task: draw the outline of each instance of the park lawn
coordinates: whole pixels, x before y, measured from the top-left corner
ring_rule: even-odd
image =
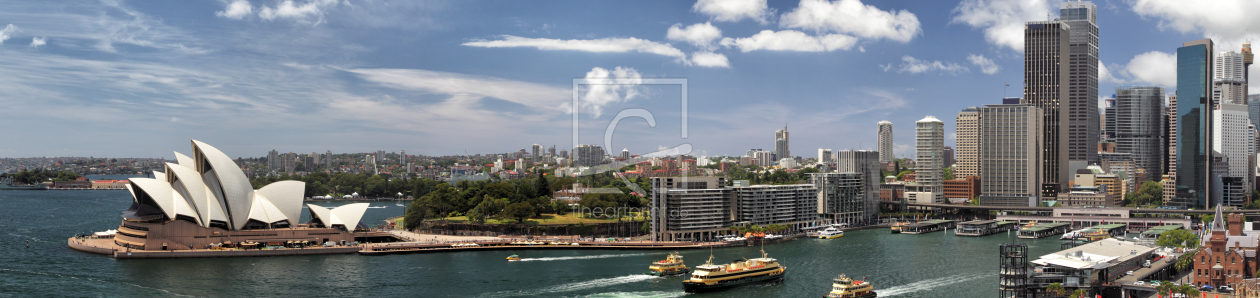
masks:
[[[576,224],[580,223],[585,224],[612,223],[619,222],[615,219],[605,218],[581,218],[571,214],[562,215],[548,214],[544,214],[538,218],[531,218],[525,221],[525,223],[543,225],[561,225]],[[495,219],[491,218],[486,220],[486,224],[513,224],[517,221],[510,219]],[[450,217],[443,219],[451,222],[466,223],[470,222],[466,216],[459,216],[457,217]],[[622,217],[622,221],[642,221],[646,219],[643,216],[631,217]]]

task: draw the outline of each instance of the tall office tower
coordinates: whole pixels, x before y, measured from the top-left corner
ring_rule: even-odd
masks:
[[[1069,97],[1070,27],[1067,23],[1056,21],[1026,23],[1024,32],[1025,38],[1024,54],[1025,59],[1024,76],[1025,83],[1024,98],[1021,103],[1032,105],[1042,109],[1044,129],[1042,139],[1044,152],[1041,156],[1043,162],[1041,166],[1043,183],[1041,194],[1043,198],[1056,197],[1059,192],[1068,188],[1069,176],[1069,137],[1087,138],[1080,133],[1088,134],[1088,130],[1083,130],[1074,135],[1069,134],[1069,117],[1077,108],[1076,115],[1091,109],[1096,110],[1096,104],[1092,107],[1079,107],[1072,105],[1065,99]]]
[[[1169,105],[1166,112],[1167,120],[1167,152],[1168,156],[1165,163],[1166,165],[1165,173],[1175,180],[1177,169],[1177,152],[1178,134],[1177,130],[1178,126],[1177,121],[1177,97],[1174,93],[1173,95],[1168,96]],[[1166,192],[1172,193],[1172,188]]]
[[[916,180],[922,187],[922,192],[931,192],[933,196],[933,202],[943,202],[943,170],[944,166],[943,149],[944,130],[942,121],[933,116],[928,116],[916,122]]]
[[[383,150],[378,150],[376,155],[375,158],[376,162],[379,163],[383,162],[385,159],[386,152]]]
[[[880,121],[878,124],[877,149],[879,153],[879,161],[890,163],[894,161],[896,157],[895,158],[893,135],[893,123],[888,121]]]
[[[1164,130],[1166,117],[1163,102],[1165,96],[1164,87],[1116,87],[1115,107],[1109,109],[1114,110],[1116,120],[1107,122],[1115,124],[1107,129],[1114,135],[1110,136],[1116,140],[1116,153],[1130,153],[1137,168],[1144,169],[1148,176],[1159,177],[1163,175],[1165,152]]]
[[[1042,173],[1039,167],[1043,166],[1042,151],[1044,133],[1042,110],[1036,106],[1023,104],[1009,105],[988,105],[980,109],[980,147],[981,187],[980,204],[987,206],[1012,206],[1029,207],[1041,205]]]
[[[866,197],[865,201],[865,208],[863,211],[863,216],[868,219],[878,213],[879,209],[879,190],[881,178],[879,155],[878,151],[860,150],[840,150],[835,152],[838,173],[858,173],[862,174],[865,187],[863,191]]]
[[[399,159],[399,165],[407,165],[407,155],[405,154],[405,150],[400,150]]]
[[[548,156],[553,158],[556,157],[557,157],[556,152],[556,148],[554,145],[548,149]]]
[[[774,158],[774,153],[769,151],[761,151],[759,150],[754,152],[750,152],[749,157],[755,159],[755,163],[756,165],[764,168],[769,167],[774,165],[776,161]]]
[[[1228,177],[1248,177],[1248,172],[1251,168],[1249,162],[1254,154],[1254,141],[1250,138],[1253,134],[1249,131],[1250,123],[1247,106],[1223,102],[1212,111],[1213,115],[1212,150],[1224,156],[1228,169],[1222,169]]]
[[[1102,138],[1103,141],[1113,140],[1117,134],[1116,129],[1117,129],[1116,116],[1117,111],[1116,107],[1117,103],[1117,99],[1113,97],[1113,98],[1104,100],[1104,104]]]
[[[1245,78],[1244,65],[1244,55],[1233,51],[1216,53],[1213,59],[1213,71],[1212,84],[1213,106],[1217,106],[1221,103],[1229,103],[1239,105],[1246,105],[1248,83]]]
[[[279,168],[279,164],[280,160],[277,151],[273,149],[273,150],[269,151],[267,160],[268,164],[267,170],[275,170]]]
[[[545,153],[545,147],[539,144],[533,144],[531,147],[531,151],[532,155],[531,156],[534,160],[536,162],[540,161],[543,153]]]
[[[942,157],[944,161],[943,165],[946,167],[953,167],[956,161],[955,158],[955,151],[952,147],[948,146],[944,146],[943,149]]]
[[[1260,126],[1260,93],[1255,95],[1249,95],[1247,102],[1249,114],[1249,119],[1253,125]],[[1254,152],[1260,153],[1260,137],[1256,137],[1257,141],[1253,147]],[[1260,132],[1256,133],[1260,134]]]
[[[1208,198],[1212,197],[1210,193],[1209,182],[1211,170],[1210,155],[1211,130],[1208,126],[1213,123],[1211,116],[1213,60],[1214,45],[1211,39],[1203,39],[1185,43],[1177,51],[1177,88],[1176,92],[1178,100],[1177,111],[1177,153],[1176,192],[1171,205],[1186,208],[1194,207],[1203,208],[1209,206]]]
[[[954,179],[964,179],[968,177],[980,175],[979,160],[979,129],[980,113],[978,107],[969,107],[961,111],[956,119],[956,146],[955,150],[956,158],[956,163],[953,168]]]
[[[1098,163],[1097,150],[1100,127],[1098,102],[1099,29],[1097,25],[1097,9],[1094,3],[1086,1],[1066,1],[1061,3],[1060,16],[1061,22],[1068,25],[1070,36],[1069,54],[1067,55],[1068,73],[1060,75],[1067,76],[1069,84],[1067,98],[1069,106],[1066,129],[1068,136],[1068,150],[1069,170],[1082,169],[1089,165]]]
[[[598,165],[602,163],[605,157],[605,152],[602,146],[582,144],[574,148],[573,155],[573,161],[576,166],[585,166],[590,167]]]
[[[786,124],[783,129],[775,132],[775,149],[774,153],[776,159],[792,158],[789,149],[789,135]]]
[[[624,160],[628,160],[629,159],[631,155],[627,148],[623,148],[623,152],[622,150],[620,157]]]
[[[821,163],[831,163],[832,161],[832,150],[830,149],[825,149],[821,148],[819,149],[818,150],[818,162]]]
[[[323,160],[326,168],[331,169],[332,165],[332,155],[330,150],[327,150],[327,151]]]

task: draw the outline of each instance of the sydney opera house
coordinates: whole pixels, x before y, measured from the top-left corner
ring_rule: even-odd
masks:
[[[307,205],[311,220],[300,224],[305,183],[298,181],[280,181],[255,190],[238,165],[224,153],[205,143],[193,139],[191,156],[175,153],[177,163],[165,163],[164,172],[153,172],[154,178],[131,178],[128,188],[133,198],[132,204],[122,215],[123,220],[112,238],[114,251],[172,251],[209,248],[242,243],[302,243],[306,244],[345,243],[354,241],[356,229],[363,229],[359,221],[369,205],[365,203],[351,204],[331,209],[313,205]]]

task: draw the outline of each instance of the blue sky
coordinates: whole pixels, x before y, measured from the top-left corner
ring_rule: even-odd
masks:
[[[382,150],[434,155],[514,151],[538,143],[563,149],[572,145],[572,83],[575,78],[612,79],[632,85],[583,87],[578,90],[581,143],[601,143],[610,119],[625,109],[646,109],[655,116],[655,128],[634,117],[619,122],[611,148],[640,154],[689,142],[700,155],[739,155],[751,148],[773,149],[773,131],[788,125],[793,156],[815,156],[817,148],[874,149],[876,121],[894,122],[898,155],[913,153],[913,122],[929,114],[944,120],[952,144],[953,119],[962,108],[1000,102],[1006,82],[1008,96],[1020,96],[1022,77],[1022,23],[1056,16],[1060,2],[1031,0],[899,1],[855,0],[755,1],[410,1],[354,0],[86,1],[0,1],[0,93],[1,157],[62,156],[172,157],[171,151],[188,151],[188,139],[204,140],[233,156],[263,156],[269,149],[298,152],[362,152]],[[1109,98],[1117,85],[1160,85],[1175,90],[1175,50],[1183,42],[1211,36],[1222,50],[1237,50],[1244,41],[1260,38],[1260,2],[1240,0],[1200,1],[1189,7],[1179,0],[1101,0],[1098,4],[1103,72],[1098,95]],[[685,78],[688,82],[688,139],[680,139],[680,87],[633,84],[645,78]]]

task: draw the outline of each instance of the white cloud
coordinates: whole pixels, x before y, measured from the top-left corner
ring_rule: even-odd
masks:
[[[1111,72],[1100,59],[1098,67],[1098,82],[1109,82],[1111,83],[1122,84],[1126,81],[1122,79],[1111,73]]]
[[[216,16],[234,19],[241,19],[253,12],[253,8],[247,0],[237,0],[228,4],[224,11],[220,11],[216,12]]]
[[[0,29],[0,44],[3,44],[4,41],[10,39],[12,34],[20,30],[16,26],[12,24],[8,24],[4,29]]]
[[[680,24],[676,24],[670,27],[667,32],[667,37],[669,40],[686,42],[702,49],[712,49],[716,40],[722,37],[721,30],[707,22],[705,23],[698,23],[682,28]]]
[[[1031,21],[1041,21],[1046,19],[1052,8],[1050,3],[1045,0],[963,0],[954,10],[954,16],[950,23],[963,23],[975,28],[983,28],[985,37],[988,42],[1001,47],[1007,47],[1018,52],[1023,52],[1023,32],[1025,23]]]
[[[589,52],[612,52],[619,53],[632,51],[685,59],[686,54],[671,45],[637,38],[609,38],[585,40],[570,40],[539,38],[530,38],[507,35],[503,35],[500,40],[475,40],[461,44],[466,46],[492,48],[529,47],[541,50],[565,50]]]
[[[857,38],[841,34],[831,34],[819,37],[811,36],[802,32],[793,30],[774,31],[770,30],[764,30],[759,33],[747,38],[724,38],[720,44],[727,47],[738,47],[743,53],[757,50],[786,51],[819,52],[850,49],[857,42]]]
[[[968,60],[981,69],[982,72],[986,74],[995,74],[1000,71],[1001,67],[997,65],[994,61],[985,57],[982,55],[973,55],[968,55]]]
[[[887,64],[880,67],[886,72],[894,70],[899,73],[908,72],[914,74],[922,73],[932,71],[940,71],[944,73],[948,73],[954,75],[964,72],[970,72],[969,68],[950,62],[932,61],[920,60],[910,56],[902,56],[903,63],[900,65]]]
[[[699,66],[703,67],[726,68],[730,67],[728,59],[725,55],[711,52],[696,52],[691,55],[690,63]]]
[[[1150,84],[1172,88],[1176,87],[1177,66],[1176,53],[1167,53],[1156,51],[1152,51],[1135,56],[1128,64],[1125,69],[1125,73],[1132,78],[1133,83],[1143,83]]]
[[[415,69],[346,69],[345,71],[356,74],[362,79],[396,89],[424,91],[433,93],[478,98],[490,97],[504,100],[539,109],[553,109],[559,111],[559,106],[572,96],[567,90],[539,84],[492,77]]]
[[[908,42],[915,36],[921,33],[920,22],[914,14],[905,10],[897,11],[884,11],[870,5],[865,5],[859,0],[802,0],[797,8],[781,16],[780,26],[786,28],[796,28],[813,30],[819,32],[832,32],[853,35],[858,37],[875,39],[884,38],[904,42]]]
[[[640,96],[639,88],[642,83],[642,77],[635,69],[626,67],[617,67],[610,71],[599,67],[595,67],[585,75],[585,79],[612,79],[613,84],[598,84],[584,85],[580,87],[585,89],[580,98],[581,107],[590,112],[597,118],[601,116],[603,107],[609,104],[628,101]]]
[[[1203,5],[1190,5],[1186,1],[1164,0],[1138,0],[1131,2],[1133,11],[1141,16],[1159,18],[1161,28],[1171,28],[1184,33],[1199,32],[1208,37],[1213,37],[1219,43],[1225,40],[1231,50],[1235,50],[1244,38],[1250,37],[1254,39],[1260,31],[1260,20],[1254,17],[1255,12],[1260,11],[1260,1],[1248,0],[1226,0],[1212,1]]]
[[[324,8],[338,5],[342,2],[339,0],[311,0],[299,4],[292,0],[284,0],[274,7],[262,6],[258,14],[259,17],[266,20],[285,19],[289,19],[305,23],[311,23],[318,24],[323,21]],[[310,18],[315,18],[315,21],[311,21]]]
[[[34,37],[33,39],[32,37],[32,42],[30,43],[30,47],[35,48],[46,45],[46,38],[42,37]]]
[[[766,0],[699,0],[692,6],[692,11],[710,16],[712,20],[718,21],[729,22],[739,21],[746,18],[757,21],[763,24],[768,23],[767,18],[773,16],[773,10],[769,9]]]

